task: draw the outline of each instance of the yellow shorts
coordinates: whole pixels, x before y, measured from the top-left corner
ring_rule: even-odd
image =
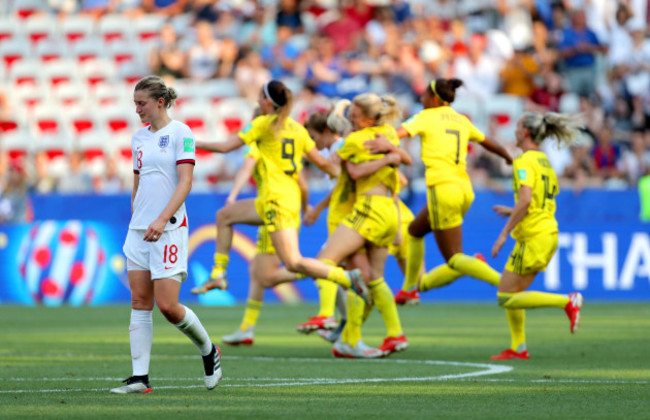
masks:
[[[505,267],[506,270],[519,275],[524,275],[541,271],[545,271],[547,266],[554,254],[557,248],[557,233],[537,236],[523,241],[517,241]]]
[[[397,232],[398,226],[397,207],[392,197],[376,196],[358,196],[352,211],[345,219],[342,224],[354,230],[371,243],[381,247],[387,247],[392,243]]]
[[[273,232],[291,228],[298,229],[300,226],[300,200],[294,200],[290,199],[280,202],[276,200],[263,200],[258,198],[255,202],[257,212],[269,232]]]
[[[262,225],[258,229],[256,245],[256,252],[259,254],[276,254],[276,250],[273,246],[268,230],[266,226]]]
[[[427,203],[430,225],[433,230],[443,230],[461,226],[463,221],[463,217],[470,207],[475,197],[473,190],[470,183],[455,183],[451,182],[428,187],[427,194]]]

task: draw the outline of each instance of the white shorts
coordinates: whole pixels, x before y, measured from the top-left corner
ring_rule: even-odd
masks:
[[[127,258],[127,270],[146,270],[151,272],[151,279],[174,278],[183,281],[187,278],[188,248],[188,228],[184,226],[171,230],[164,231],[159,239],[155,242],[144,241],[145,230],[129,229],[123,248],[123,251]]]

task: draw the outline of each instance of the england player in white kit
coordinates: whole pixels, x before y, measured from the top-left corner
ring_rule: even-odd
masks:
[[[134,100],[137,112],[142,122],[150,124],[134,134],[132,141],[134,180],[132,196],[132,216],[123,250],[127,258],[127,267],[132,299],[131,323],[129,328],[133,373],[131,377],[125,380],[126,385],[110,390],[118,394],[151,392],[148,377],[153,332],[152,311],[155,302],[165,318],[187,336],[198,348],[203,358],[204,372],[204,382],[207,389],[213,389],[223,377],[220,362],[220,349],[214,345],[195,313],[177,301],[181,285],[187,276],[188,225],[184,202],[191,189],[195,157],[195,140],[189,127],[168,117],[167,110],[174,102],[177,96],[176,92],[165,85],[163,80],[156,76],[148,76],[138,82],[134,91]]]

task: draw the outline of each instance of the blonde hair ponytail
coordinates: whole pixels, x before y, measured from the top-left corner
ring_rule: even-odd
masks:
[[[526,112],[523,117],[522,122],[523,127],[528,130],[533,142],[540,145],[546,138],[551,137],[555,138],[559,146],[569,146],[575,142],[581,135],[580,130],[584,127],[575,118],[565,114],[550,112],[543,115],[538,113]]]

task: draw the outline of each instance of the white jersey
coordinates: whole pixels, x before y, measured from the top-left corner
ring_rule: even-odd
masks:
[[[173,120],[167,125],[153,134],[147,126],[137,131],[132,138],[133,169],[135,174],[139,174],[139,183],[133,205],[133,213],[130,224],[128,229],[146,229],[157,218],[167,205],[179,181],[176,165],[183,163],[195,164],[195,139],[189,127],[181,122]],[[165,226],[165,230],[175,229],[181,225],[187,216],[184,202]]]

